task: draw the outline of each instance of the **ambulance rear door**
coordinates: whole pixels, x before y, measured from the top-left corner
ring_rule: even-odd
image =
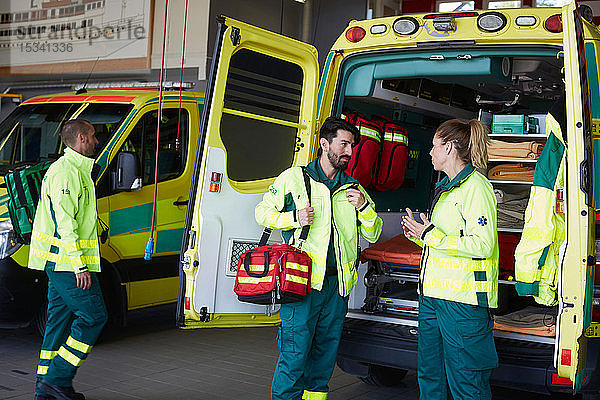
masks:
[[[206,94],[205,106],[201,121],[199,138],[180,263],[180,283],[177,319],[179,327],[248,326],[277,323],[278,316],[265,315],[266,307],[239,302],[233,291],[238,258],[241,253],[256,246],[263,230],[255,221],[254,209],[276,177],[288,167],[307,164],[312,150],[319,68],[316,50],[313,46],[221,16],[218,20],[218,32]],[[272,242],[281,242],[281,235],[275,231],[271,238]]]
[[[562,8],[562,13],[564,49],[567,126],[566,219],[566,246],[561,254],[561,266],[559,272],[559,312],[555,361],[559,376],[572,379],[574,391],[579,391],[586,377],[586,361],[587,339],[584,331],[590,326],[594,275],[594,170],[590,92],[590,84],[597,93],[598,80],[595,51],[591,51],[586,55],[586,48],[597,43],[598,35],[596,28],[584,22],[574,2]]]

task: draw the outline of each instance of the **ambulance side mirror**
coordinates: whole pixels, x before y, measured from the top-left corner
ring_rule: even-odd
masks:
[[[116,166],[115,170],[111,171],[111,187],[113,191],[135,191],[141,189],[142,185],[142,180],[139,171],[139,163],[137,157],[134,153],[122,151],[117,154]]]

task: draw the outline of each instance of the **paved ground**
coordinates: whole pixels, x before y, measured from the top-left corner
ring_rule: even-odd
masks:
[[[166,306],[132,314],[127,328],[106,338],[94,348],[89,358],[79,370],[75,383],[76,389],[85,393],[89,400],[106,400],[227,399],[259,400],[269,398],[269,388],[277,355],[274,343],[276,328],[215,329],[184,331],[173,327],[174,306]],[[32,329],[10,330],[0,330],[0,399],[22,400],[31,398],[41,339]],[[378,388],[370,386],[336,368],[331,383],[330,400],[360,400],[417,399],[416,378],[414,373],[409,373],[400,385],[394,388]],[[494,388],[494,398],[509,400],[550,400],[550,397],[538,396],[516,391]]]

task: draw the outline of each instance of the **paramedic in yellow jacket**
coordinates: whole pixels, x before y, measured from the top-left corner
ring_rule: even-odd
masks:
[[[289,168],[279,175],[255,210],[256,220],[260,225],[283,230],[282,235],[288,244],[297,245],[302,226],[310,225],[310,231],[302,249],[310,255],[312,260],[311,291],[302,301],[282,305],[280,311],[281,324],[278,335],[279,354],[271,389],[271,399],[276,400],[319,400],[327,398],[329,380],[333,371],[347,307],[348,296],[358,279],[355,266],[358,255],[358,233],[370,242],[376,242],[382,230],[382,220],[376,215],[374,203],[359,183],[344,172],[351,157],[353,144],[358,142],[360,135],[355,126],[337,117],[328,117],[320,129],[320,147],[318,157],[305,168],[310,178],[311,198],[307,198],[302,169],[298,167]]]
[[[533,185],[531,189],[528,205],[525,212],[525,223],[521,239],[515,251],[515,273],[516,283],[515,288],[520,296],[533,296],[536,302],[543,305],[552,306],[557,304],[557,271],[559,263],[559,250],[564,240],[565,234],[565,217],[562,209],[564,198],[564,173],[566,158],[566,147],[561,126],[566,124],[565,115],[564,98],[556,102],[546,119],[546,130],[547,140],[539,159],[536,164]]]
[[[74,391],[72,382],[78,368],[88,356],[107,319],[107,313],[96,272],[101,271],[96,223],[97,219],[95,188],[91,175],[94,162],[93,156],[97,142],[93,126],[88,122],[81,120],[71,120],[64,123],[60,135],[65,147],[65,154],[52,164],[43,178],[40,199],[34,220],[29,257],[29,268],[44,270],[48,277],[48,315],[37,372],[35,400],[82,400],[85,396]]]
[[[492,399],[489,381],[493,368],[497,367],[498,361],[492,333],[493,325],[489,309],[497,307],[498,251],[496,201],[491,183],[474,168],[485,169],[487,162],[488,129],[476,119],[468,122],[454,119],[444,122],[437,130],[433,139],[433,147],[430,153],[434,169],[447,175],[436,185],[431,209],[430,221],[421,213],[422,224],[412,218],[412,212],[407,208],[409,217],[402,218],[406,236],[423,246],[419,284],[418,351],[418,382],[421,400],[447,400],[449,389],[454,399]]]

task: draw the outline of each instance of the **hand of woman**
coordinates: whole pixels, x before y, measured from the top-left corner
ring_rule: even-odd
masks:
[[[402,218],[402,223],[404,230],[404,235],[415,238],[420,239],[422,234],[425,229],[430,223],[426,218],[425,214],[421,213],[420,216],[423,223],[418,222],[413,218],[413,214],[410,208],[405,208],[408,215]]]

